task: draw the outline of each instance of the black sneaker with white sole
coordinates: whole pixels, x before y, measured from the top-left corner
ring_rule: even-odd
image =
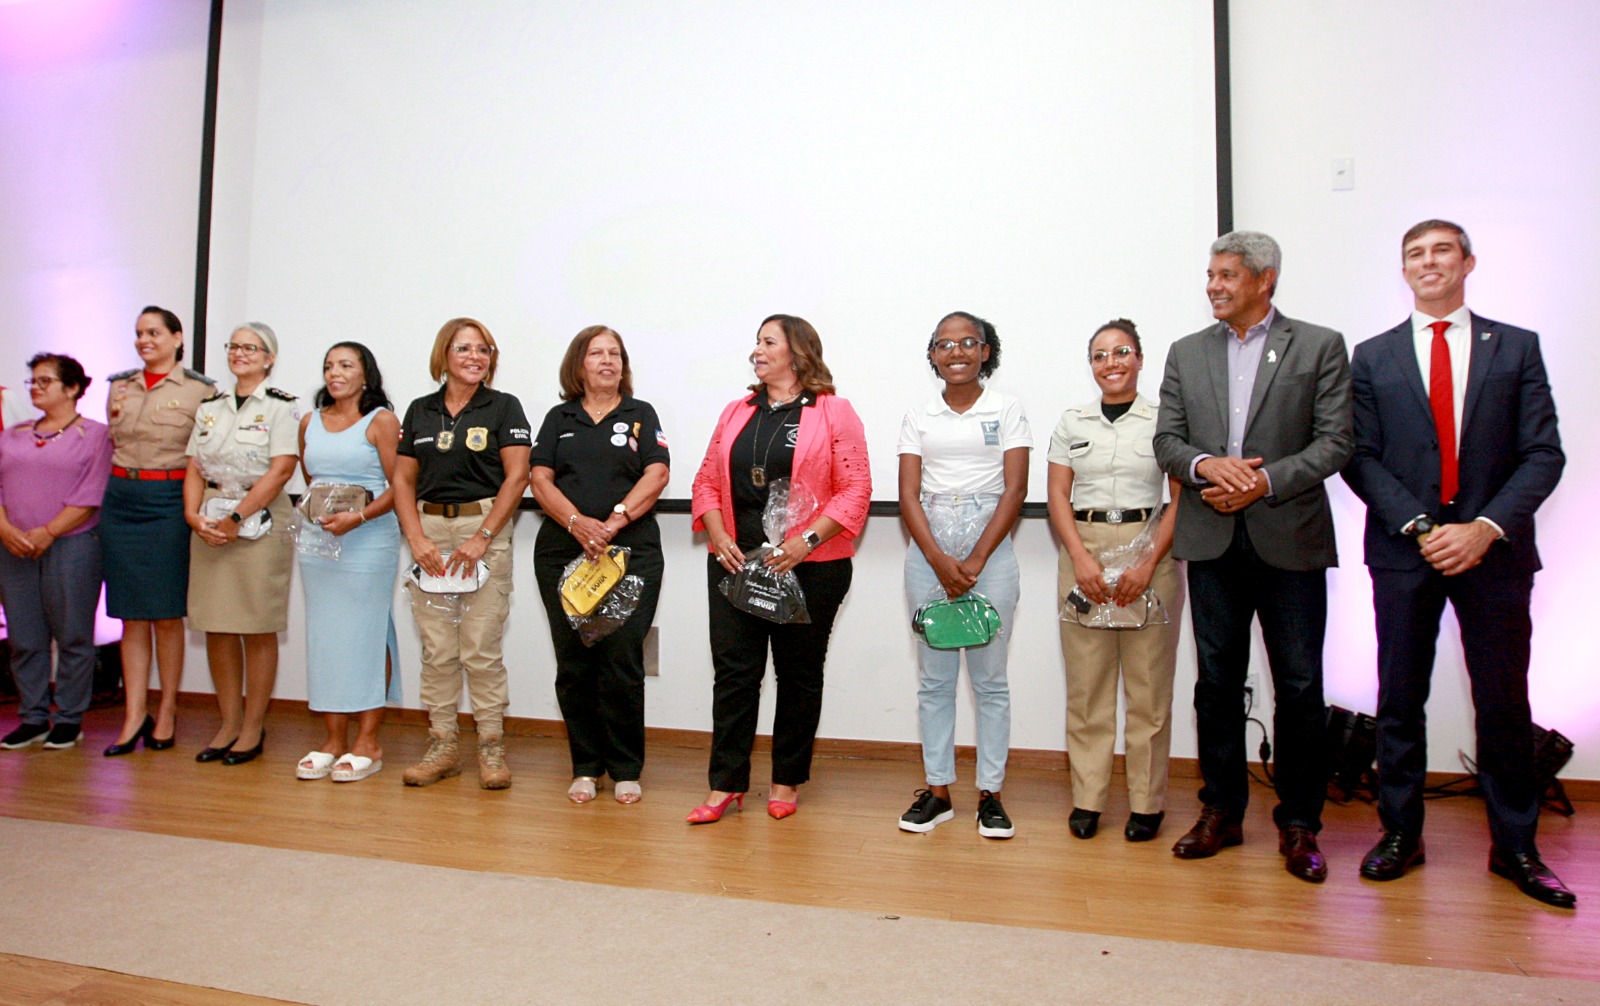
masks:
[[[953,819],[954,815],[952,803],[937,796],[928,789],[916,790],[916,798],[910,809],[900,818],[899,829],[910,832],[925,833],[930,831],[940,824]]]
[[[986,790],[980,792],[980,800],[976,816],[978,832],[982,837],[998,839],[1007,839],[1015,835],[1015,828],[1005,811],[997,794]]]
[[[43,744],[44,749],[60,750],[74,748],[81,738],[81,727],[77,724],[67,724],[57,723],[51,729]]]
[[[0,749],[12,750],[24,748],[43,741],[50,732],[49,723],[33,724],[23,723],[0,740]]]

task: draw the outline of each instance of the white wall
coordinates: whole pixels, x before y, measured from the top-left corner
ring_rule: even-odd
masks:
[[[1232,0],[1234,154],[1238,226],[1268,231],[1285,247],[1278,303],[1285,312],[1343,330],[1351,346],[1405,319],[1412,303],[1399,269],[1399,238],[1411,224],[1434,216],[1455,220],[1471,233],[1479,265],[1468,283],[1468,304],[1478,313],[1540,331],[1569,459],[1561,485],[1539,512],[1539,540],[1546,569],[1535,580],[1532,698],[1535,721],[1569,736],[1577,746],[1568,776],[1600,779],[1600,689],[1595,689],[1587,510],[1600,477],[1591,443],[1599,405],[1588,384],[1600,368],[1600,342],[1594,338],[1592,278],[1600,274],[1600,200],[1595,196],[1600,158],[1592,117],[1600,85],[1600,5],[1584,0],[1508,4],[1486,0],[1358,0],[1336,4],[1302,0]],[[1327,689],[1331,701],[1369,711],[1375,707],[1376,689],[1370,582],[1361,561],[1362,506],[1341,482],[1333,491],[1342,566],[1332,577]],[[1445,616],[1429,711],[1431,769],[1459,770],[1456,751],[1473,752],[1471,705],[1455,621]],[[1331,160],[1355,160],[1355,189],[1332,191]]]

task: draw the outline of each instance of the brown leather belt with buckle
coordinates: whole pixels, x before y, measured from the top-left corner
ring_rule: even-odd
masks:
[[[111,473],[114,477],[133,480],[148,481],[161,481],[180,480],[185,477],[188,468],[166,469],[130,469],[117,466],[112,466]]]
[[[1131,522],[1141,522],[1147,520],[1153,511],[1150,507],[1141,509],[1094,509],[1074,510],[1075,520],[1095,523],[1117,524]]]
[[[485,513],[483,505],[479,502],[473,502],[458,504],[439,504],[423,502],[420,506],[421,511],[425,514],[450,518],[461,516],[476,516]]]

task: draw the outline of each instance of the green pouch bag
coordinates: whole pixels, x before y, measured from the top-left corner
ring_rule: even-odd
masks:
[[[932,601],[918,608],[912,619],[912,627],[930,647],[937,649],[956,649],[988,644],[1000,631],[1003,623],[998,612],[988,599],[979,594],[970,592],[957,598]]]

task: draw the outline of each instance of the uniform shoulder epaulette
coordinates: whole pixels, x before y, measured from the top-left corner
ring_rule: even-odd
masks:
[[[140,373],[141,368],[133,368],[110,375],[107,379],[109,381],[118,381],[128,379]]]
[[[216,381],[202,373],[196,371],[192,369],[185,367],[183,371],[187,378],[196,380],[207,385],[215,385]]]
[[[265,395],[279,400],[291,402],[297,400],[297,396],[291,393],[275,388],[268,388]]]
[[[219,390],[202,400],[202,404],[208,403],[214,401],[220,400],[226,397],[223,391]]]

